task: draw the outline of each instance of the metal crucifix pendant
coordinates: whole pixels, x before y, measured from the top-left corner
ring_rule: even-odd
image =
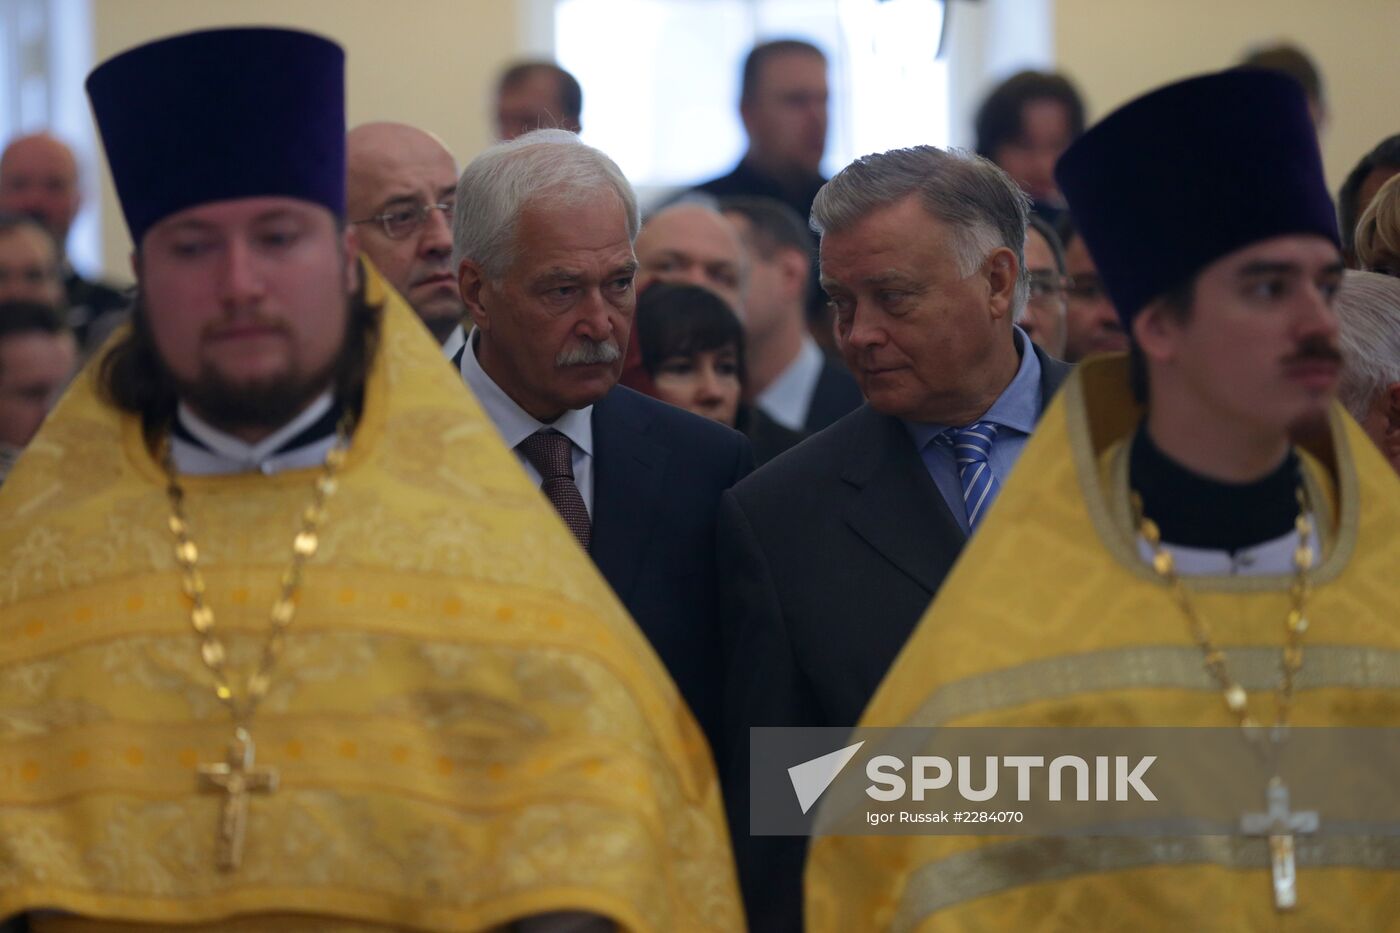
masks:
[[[1294,834],[1316,833],[1319,823],[1317,811],[1289,811],[1289,789],[1279,777],[1270,779],[1266,794],[1267,812],[1245,814],[1240,821],[1243,834],[1254,836],[1267,836],[1270,848],[1275,907],[1280,910],[1289,910],[1297,905],[1297,873],[1294,846]]]
[[[240,866],[248,816],[249,795],[253,793],[269,794],[277,790],[277,770],[269,768],[255,769],[255,744],[243,726],[235,728],[234,740],[229,744],[226,763],[199,766],[199,788],[203,791],[218,791],[224,794],[216,843],[216,863],[221,871],[234,871]]]

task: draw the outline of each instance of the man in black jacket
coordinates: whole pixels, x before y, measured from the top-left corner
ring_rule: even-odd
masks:
[[[484,409],[653,645],[712,744],[717,736],[722,684],[713,543],[720,495],[753,468],[748,439],[721,425],[617,385],[635,311],[634,279],[638,265],[632,249],[640,223],[634,193],[613,162],[565,130],[540,130],[489,148],[467,167],[457,185],[453,241],[459,288],[474,327],[455,362]]]
[[[744,301],[748,387],[756,407],[786,429],[811,433],[820,431],[859,406],[863,400],[855,380],[845,367],[826,358],[809,332],[804,311],[809,302],[814,258],[810,233],[804,219],[776,199],[757,197],[722,198],[719,205],[724,217],[737,229],[748,257]]]
[[[843,170],[817,194],[812,222],[821,235],[821,279],[835,310],[837,343],[869,402],[757,472],[724,496],[718,541],[728,672],[725,709],[728,807],[752,929],[799,930],[803,839],[748,836],[748,729],[753,726],[853,726],[998,490],[1069,367],[1045,355],[1012,323],[1029,292],[1023,256],[1028,200],[1005,173],[984,159],[920,147],[865,157]]]

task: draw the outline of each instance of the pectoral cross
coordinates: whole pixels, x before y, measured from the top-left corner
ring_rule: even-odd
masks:
[[[234,740],[229,744],[226,763],[199,766],[199,788],[205,791],[221,791],[225,796],[221,810],[216,846],[217,866],[224,871],[236,870],[241,862],[248,813],[249,795],[253,793],[273,793],[277,788],[278,775],[275,769],[255,769],[255,752],[253,740],[242,726],[235,728]]]
[[[1266,795],[1268,810],[1264,813],[1249,813],[1242,816],[1241,827],[1244,834],[1252,836],[1267,836],[1270,845],[1275,905],[1278,910],[1290,910],[1297,905],[1296,866],[1294,848],[1294,834],[1312,833],[1318,831],[1319,819],[1316,811],[1290,812],[1288,788],[1280,778],[1274,777],[1269,783]]]

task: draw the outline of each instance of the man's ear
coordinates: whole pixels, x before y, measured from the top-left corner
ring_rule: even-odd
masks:
[[[1140,348],[1145,358],[1158,362],[1169,362],[1176,356],[1176,336],[1180,327],[1177,317],[1166,308],[1160,299],[1150,303],[1133,318],[1131,329],[1133,340]]]
[[[788,300],[800,300],[807,290],[811,261],[796,249],[786,249],[779,252],[774,261],[780,272],[784,298]]]
[[[490,315],[482,302],[483,294],[487,287],[487,279],[479,265],[474,260],[464,259],[459,263],[458,276],[459,294],[473,323],[484,332],[490,331]]]
[[[1383,421],[1380,437],[1374,437],[1382,454],[1396,472],[1400,474],[1400,382],[1393,382],[1383,388],[1374,403],[1374,409],[1378,409]]]
[[[745,130],[745,134],[751,138],[751,130],[753,118],[752,105],[751,103],[741,101],[739,108],[739,113],[741,118],[741,122]]]
[[[993,251],[984,262],[983,269],[989,288],[988,302],[994,318],[999,319],[1009,317],[1014,304],[1015,290],[1020,271],[1020,266],[1013,251],[1005,246]]]
[[[1386,430],[1388,434],[1394,432],[1400,440],[1400,382],[1393,382],[1386,386],[1381,393],[1381,405],[1386,424]]]

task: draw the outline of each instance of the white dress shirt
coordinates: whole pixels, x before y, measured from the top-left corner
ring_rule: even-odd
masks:
[[[463,346],[465,344],[466,336],[464,325],[459,324],[450,334],[442,346],[443,352],[448,359],[452,359]]]
[[[824,360],[821,350],[811,336],[804,334],[798,355],[755,400],[755,404],[772,419],[790,430],[803,431],[818,381],[822,372]]]
[[[1297,531],[1290,531],[1279,537],[1250,547],[1232,551],[1186,547],[1164,542],[1163,549],[1171,554],[1177,571],[1181,576],[1237,576],[1292,575],[1295,571],[1294,553],[1299,543]],[[1146,540],[1138,537],[1138,551],[1145,563],[1152,564],[1153,550]],[[1322,555],[1320,536],[1314,526],[1310,534],[1309,543],[1315,555]]]
[[[250,444],[223,432],[202,420],[182,402],[177,406],[177,417],[183,426],[201,444],[194,444],[176,435],[171,436],[171,450],[176,472],[189,475],[220,475],[255,471],[270,475],[286,470],[321,466],[337,440],[333,432],[308,444],[278,452],[281,447],[319,420],[333,405],[333,393],[328,390],[291,421],[258,443]]]
[[[535,467],[515,448],[526,438],[539,431],[552,429],[568,437],[572,443],[572,465],[575,482],[591,518],[593,514],[593,444],[591,414],[592,406],[566,412],[550,424],[543,423],[527,413],[497,385],[481,367],[476,355],[478,341],[475,328],[468,337],[467,349],[462,355],[461,374],[506,443],[515,453],[526,473],[538,488],[543,480]]]

